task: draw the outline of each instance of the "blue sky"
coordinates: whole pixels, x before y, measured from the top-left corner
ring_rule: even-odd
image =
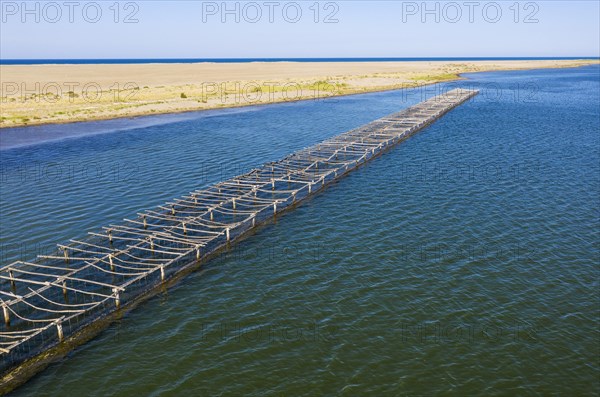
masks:
[[[73,5],[66,6],[65,0],[24,2],[1,0],[0,56],[5,59],[18,58],[204,58],[253,57],[392,57],[531,56],[600,56],[600,1],[487,1],[425,2],[419,1],[260,1],[250,2],[162,1],[120,1],[115,8],[115,1],[74,1]]]

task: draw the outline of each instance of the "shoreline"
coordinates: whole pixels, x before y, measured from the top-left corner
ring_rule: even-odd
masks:
[[[141,117],[154,116],[174,115],[187,113],[202,112],[220,110],[254,107],[264,107],[272,105],[292,103],[333,98],[376,93],[405,89],[413,89],[436,84],[456,81],[467,80],[468,79],[459,77],[451,80],[428,82],[410,87],[390,88],[375,89],[368,91],[337,94],[322,98],[305,98],[286,100],[282,100],[270,102],[249,103],[239,104],[232,104],[228,106],[197,109],[185,109],[160,112],[149,112],[137,114],[108,116],[104,117],[80,119],[51,121],[38,123],[30,123],[21,125],[9,126],[5,126],[0,123],[0,131],[8,129],[55,125],[61,125],[79,123],[125,119],[132,119]]]
[[[47,65],[0,65],[3,77],[2,88],[11,88],[12,92],[0,92],[2,110],[0,117],[0,129],[109,120],[226,109],[313,100],[403,89],[412,89],[440,83],[463,80],[462,74],[471,73],[581,67],[600,63],[599,59],[580,59],[566,60],[475,61],[459,64],[443,61],[407,61],[402,63],[391,61],[346,63],[342,62],[272,62],[267,65],[261,62],[243,63],[120,64],[104,65],[91,64]],[[114,99],[91,101],[81,99],[90,91],[70,91],[59,97],[48,92],[36,91],[31,87],[46,87],[55,88],[65,85],[69,87],[85,86],[88,75],[88,87],[92,86],[100,96],[110,96]],[[126,81],[140,71],[140,82],[132,90]],[[80,83],[68,82],[69,77],[65,77],[65,67],[81,75],[74,79]],[[113,84],[105,78],[109,69],[116,73]],[[39,81],[38,77],[49,71],[51,80]],[[334,76],[319,74],[333,71],[343,72]],[[269,79],[268,68],[272,69],[274,80]],[[198,79],[198,71],[202,72],[203,79]],[[18,87],[25,87],[22,93]]]
[[[515,57],[511,56],[501,57],[470,57],[465,57],[343,57],[321,58],[302,57],[296,58],[237,58],[233,57],[229,58],[110,58],[89,58],[57,59],[15,58],[0,60],[0,66],[5,65],[25,66],[32,65],[98,65],[121,64],[186,64],[211,63],[215,64],[230,63],[249,63],[260,62],[273,63],[290,62],[294,63],[321,62],[428,62],[442,61],[453,62],[461,61],[465,62],[480,61],[527,61],[550,60],[597,60],[597,57],[590,56],[538,57]]]

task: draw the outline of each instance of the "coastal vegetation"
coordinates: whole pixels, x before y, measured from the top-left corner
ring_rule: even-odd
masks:
[[[254,63],[246,65],[208,64],[122,65],[117,74],[111,72],[111,65],[96,65],[92,68],[80,65],[45,65],[32,68],[27,65],[0,65],[1,86],[0,93],[0,128],[49,123],[58,123],[210,109],[302,100],[319,100],[327,97],[415,87],[460,79],[462,73],[497,70],[507,70],[556,67],[575,67],[599,62],[596,60],[532,60],[528,61],[474,61],[466,63],[448,62],[310,63]],[[72,82],[62,81],[65,67],[71,68],[70,78],[81,70],[74,89]],[[270,69],[269,78],[265,78],[264,68]]]

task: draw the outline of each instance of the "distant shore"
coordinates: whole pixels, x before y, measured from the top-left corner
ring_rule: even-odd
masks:
[[[0,65],[0,128],[94,120],[223,108],[312,99],[413,87],[460,79],[459,74],[473,72],[576,67],[600,63],[598,59],[552,60],[419,61],[349,62],[286,62],[99,64],[37,65]]]

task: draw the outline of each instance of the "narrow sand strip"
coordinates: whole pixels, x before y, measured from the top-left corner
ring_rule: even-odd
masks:
[[[335,96],[411,87],[458,79],[460,73],[487,71],[574,67],[598,63],[598,60],[512,60],[508,61],[419,61],[397,62],[265,62],[239,63],[56,65],[0,65],[0,127],[106,119],[144,115],[242,106]]]

